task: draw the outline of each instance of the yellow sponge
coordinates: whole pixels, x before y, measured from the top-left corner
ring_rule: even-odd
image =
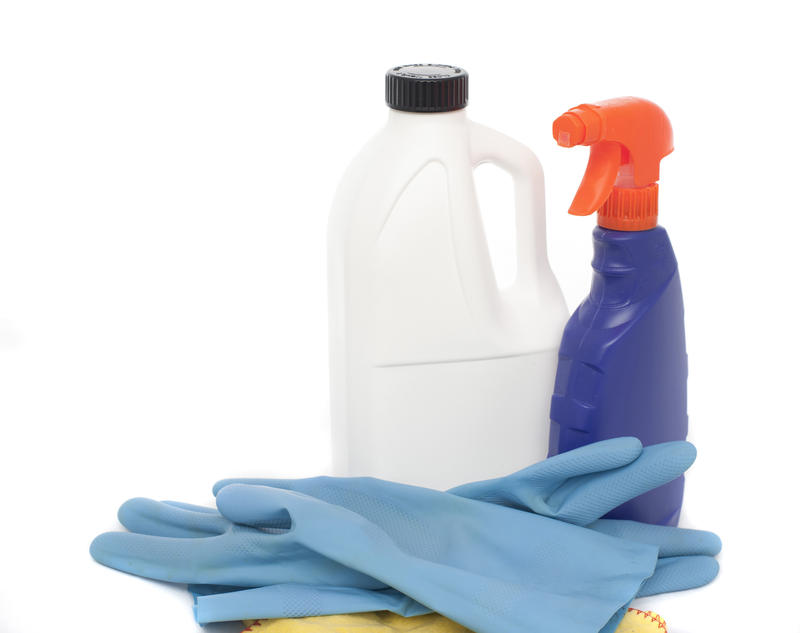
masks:
[[[438,614],[434,613],[408,618],[384,611],[380,612],[284,619],[245,621],[246,627],[242,633],[422,633],[471,633],[468,629]],[[666,624],[660,616],[650,611],[642,611],[635,609],[629,609],[615,633],[667,633]]]

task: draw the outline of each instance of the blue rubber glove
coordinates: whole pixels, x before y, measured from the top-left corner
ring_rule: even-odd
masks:
[[[226,560],[229,549],[239,550],[243,540],[257,539],[260,535],[248,535],[249,528],[231,525],[212,510],[183,504],[133,500],[123,505],[119,518],[129,529],[142,534],[110,534],[99,537],[92,548],[95,557],[109,565],[146,576],[188,582],[232,582],[226,578],[236,577],[250,584],[308,582],[324,586],[327,578],[361,601],[375,599],[372,595],[358,595],[357,589],[383,584],[361,574],[346,578],[353,570],[342,569],[310,551],[294,552],[302,558],[299,565],[281,558],[281,553],[261,544],[259,561],[242,569],[229,569]],[[540,512],[579,522],[591,520],[631,497],[668,481],[689,466],[694,458],[694,448],[685,443],[673,443],[643,450],[637,440],[622,437],[561,455],[502,479],[459,487],[461,491],[475,491],[476,496],[517,507],[536,507]],[[342,486],[370,484],[376,480],[316,478],[309,481],[256,480],[260,483],[292,485],[344,504],[357,512],[370,507],[370,495],[349,494]],[[654,587],[649,593],[675,590],[696,585],[700,569],[707,577],[716,573],[716,562],[711,559],[692,561],[670,561],[667,556],[658,564],[671,563],[672,581],[653,584],[663,575],[659,569],[645,587]],[[233,602],[251,599],[254,594],[240,591],[241,597],[228,592],[217,604],[241,610]],[[274,516],[273,528],[286,529],[288,522]],[[343,612],[347,605],[337,604],[334,611]],[[203,593],[225,591],[206,588]],[[213,534],[216,538],[210,539],[196,539]],[[188,538],[195,540],[192,544],[182,543]],[[384,590],[384,599],[393,592]],[[403,598],[401,603],[414,603]],[[199,552],[200,565],[195,564]],[[316,591],[305,587],[301,591]]]
[[[369,514],[382,516],[386,530],[356,512],[295,492],[270,487],[235,484],[224,487],[216,496],[219,513],[236,524],[273,527],[277,518],[291,521],[291,530],[266,537],[300,546],[378,580],[414,600],[478,633],[526,633],[558,630],[567,633],[597,633],[638,593],[642,583],[654,573],[658,555],[658,547],[607,535],[529,513],[458,497],[444,492],[370,479],[360,481],[368,487],[357,491],[371,498]],[[299,603],[291,606],[295,613],[306,612],[317,605]]]
[[[623,503],[673,480],[685,472],[696,459],[696,450],[692,444],[680,441],[664,443],[643,448],[641,442],[633,437],[622,437],[596,442],[544,460],[505,477],[470,483],[452,488],[448,492],[460,496],[529,511],[579,525],[591,523]],[[294,490],[359,511],[348,491],[349,482],[355,479],[321,477],[305,479],[279,479],[237,478],[221,480],[214,487],[214,494],[227,485],[234,483],[255,484]]]
[[[316,586],[293,584],[279,584],[251,589],[190,584],[189,589],[194,597],[195,617],[199,623],[245,619],[296,617],[386,610],[406,616],[421,615],[431,610],[394,589],[372,590],[349,587]],[[659,557],[653,575],[647,579],[637,593],[637,597],[696,588],[711,582],[717,575],[719,567],[713,556],[719,553],[721,545],[718,537],[709,532],[643,524],[629,521],[601,520],[587,527],[596,531],[637,542],[650,544],[659,548]]]
[[[163,503],[142,499],[132,499],[119,509],[119,520],[131,533],[107,533],[96,538],[91,547],[92,556],[101,563],[134,574],[165,581],[250,587],[272,584],[294,583],[379,589],[381,583],[327,560],[312,552],[297,547],[289,555],[277,541],[264,539],[261,531],[231,524],[213,510],[172,502]],[[675,478],[693,463],[697,452],[690,443],[673,442],[645,448],[634,438],[618,438],[589,445],[551,458],[504,478],[462,486],[454,490],[482,499],[536,511],[547,516],[584,524],[596,520],[619,504]],[[319,477],[299,480],[225,480],[214,487],[215,493],[227,483],[244,482],[296,490],[361,514],[385,529],[402,543],[404,525],[393,521],[391,516],[375,513],[374,493],[370,491],[373,479]],[[289,526],[278,517],[273,528],[285,529]]]
[[[227,542],[224,566],[245,578],[256,570],[280,562],[281,552],[291,561],[307,552],[376,580],[480,633],[502,630],[511,633],[559,629],[569,633],[596,633],[635,595],[644,581],[654,573],[659,548],[622,539],[536,515],[431,490],[371,479],[355,480],[369,488],[360,501],[368,505],[367,513],[381,517],[392,534],[355,512],[299,493],[262,486],[230,485],[218,493],[217,506],[223,517],[236,525],[222,536],[175,538],[131,534],[103,535],[94,541],[93,554],[103,553],[104,536],[124,537],[128,558],[117,559],[121,567],[141,574],[145,569],[139,566],[142,548],[147,549],[148,566],[162,558],[158,570],[186,570],[204,577],[221,561],[206,553]],[[198,512],[191,530],[208,535],[218,517]],[[303,613],[309,604],[284,605],[284,613]],[[198,543],[193,549],[185,545],[189,540]],[[174,555],[178,543],[182,557]]]
[[[91,545],[91,554],[100,563],[134,574],[164,581],[198,584],[234,585],[240,587],[293,583],[378,589],[382,584],[300,547],[287,551],[281,542],[264,538],[263,531],[232,524],[213,510],[172,502],[164,503],[143,499],[132,499],[119,509],[119,520],[131,533],[115,532],[99,535]],[[493,480],[496,492],[489,494],[493,482],[482,482],[461,487],[474,490],[481,499],[493,498],[511,505],[515,500],[525,500],[515,505],[533,507],[545,515],[586,523],[596,520],[617,505],[677,477],[693,463],[697,452],[688,442],[674,442],[643,448],[636,438],[619,438],[590,445],[553,457],[505,478]],[[386,483],[368,478],[341,478],[319,477],[299,480],[236,480],[295,490],[356,512],[385,529],[401,544],[404,538],[405,523],[381,512],[373,487]],[[289,524],[276,516],[273,529],[287,529]],[[215,492],[233,479],[215,485]]]
[[[264,540],[261,531],[231,524],[213,510],[173,502],[161,503],[144,499],[135,499],[124,503],[119,512],[119,520],[132,533],[108,533],[97,538],[91,546],[92,555],[101,563],[135,574],[166,581],[244,586],[295,583],[371,588],[381,586],[375,580],[322,559],[317,554],[297,548],[290,557],[273,541]],[[547,515],[584,523],[595,520],[617,505],[678,476],[693,462],[696,454],[694,447],[683,441],[643,448],[636,438],[618,438],[583,447],[546,460],[505,478],[463,486],[457,489],[510,505],[534,508]],[[402,525],[392,525],[389,517],[371,514],[373,495],[369,491],[372,479],[341,479],[323,477],[301,480],[243,480],[297,490],[362,514],[379,525],[395,531],[394,536],[402,541]],[[242,555],[253,541],[259,541],[257,551]],[[278,529],[289,527],[278,518],[274,527]],[[215,485],[215,492],[221,488],[229,480]]]

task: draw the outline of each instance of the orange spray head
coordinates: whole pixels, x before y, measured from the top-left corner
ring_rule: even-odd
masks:
[[[663,110],[650,101],[633,97],[624,97],[575,107],[558,117],[553,124],[553,136],[560,146],[569,147],[584,145],[591,147],[589,163],[579,188],[569,210],[573,215],[588,215],[598,210],[598,225],[614,230],[633,231],[650,229],[657,226],[659,161],[673,150],[672,128]]]

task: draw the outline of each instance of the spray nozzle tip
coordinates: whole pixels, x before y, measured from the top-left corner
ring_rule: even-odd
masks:
[[[571,112],[567,112],[556,119],[553,124],[553,136],[559,146],[566,147],[573,147],[580,144],[585,141],[587,129],[585,124],[578,116]]]

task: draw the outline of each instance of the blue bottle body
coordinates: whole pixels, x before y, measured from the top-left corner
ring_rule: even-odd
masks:
[[[677,264],[667,233],[662,227],[641,231],[613,231],[598,226],[594,231],[593,279],[590,293],[568,321],[562,338],[556,382],[552,399],[549,454],[554,455],[600,440],[622,436],[636,436],[646,445],[686,438],[688,422],[686,389],[688,372],[685,339],[683,303]],[[656,524],[676,525],[679,518],[684,482],[681,478],[630,501],[609,513],[608,518],[627,519]]]

